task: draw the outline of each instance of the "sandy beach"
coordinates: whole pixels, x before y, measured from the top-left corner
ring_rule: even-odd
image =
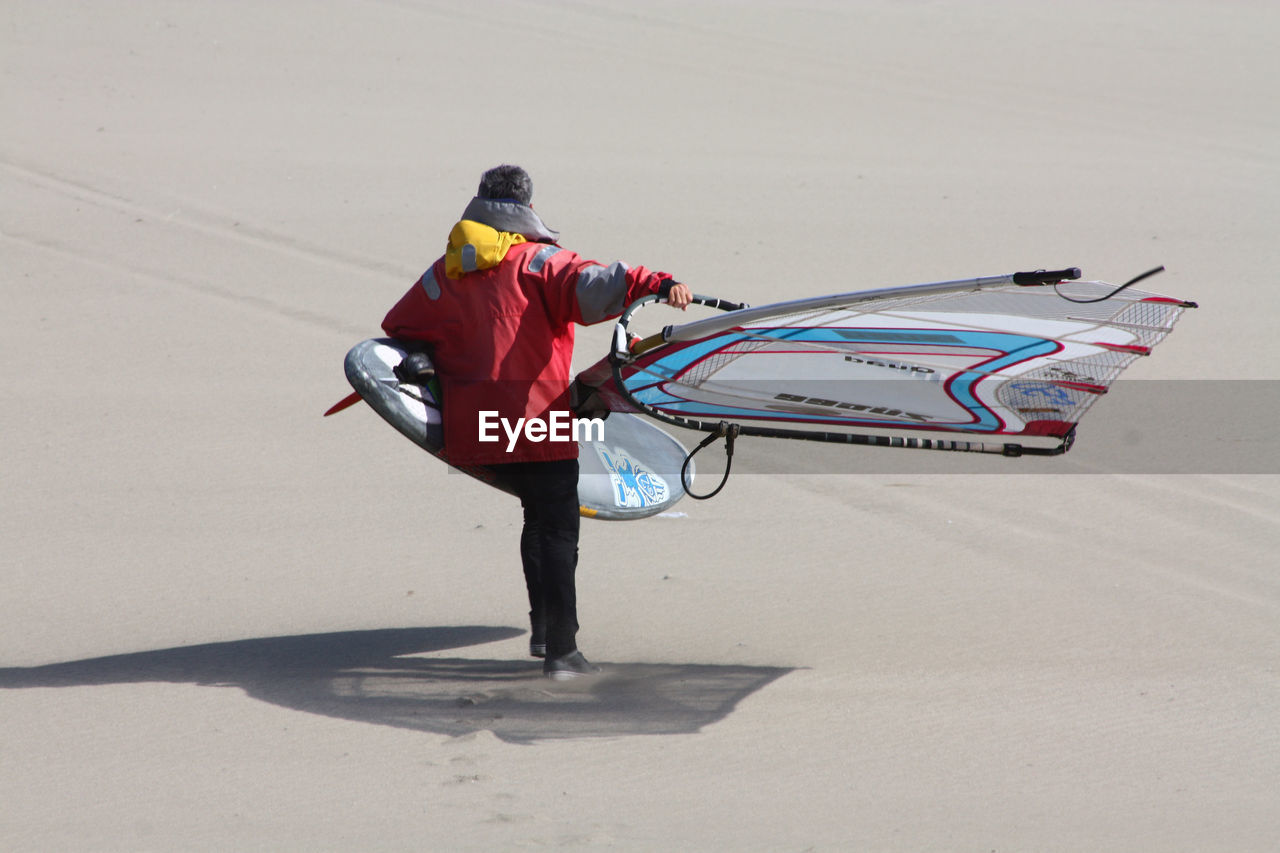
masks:
[[[8,851],[306,851],[433,850],[1274,851],[1280,830],[1280,454],[1263,429],[1280,411],[1274,362],[1280,215],[1279,8],[1270,2],[644,2],[176,2],[65,4],[12,0],[0,7],[0,266],[3,270],[0,401],[0,849]],[[1163,263],[1151,289],[1198,301],[1165,344],[1126,373],[1185,400],[1175,412],[1105,400],[1082,424],[1076,448],[1061,460],[966,459],[964,466],[921,452],[746,443],[722,494],[640,522],[584,522],[578,578],[582,650],[607,668],[602,678],[553,686],[527,652],[517,502],[428,458],[363,407],[321,418],[348,391],[341,360],[440,253],[482,170],[503,161],[530,170],[538,212],[580,254],[667,270],[699,292],[758,304],[848,290],[1074,265],[1114,283]],[[576,367],[605,355],[611,323],[579,331]],[[1162,441],[1168,466],[1127,466],[1126,442]],[[1226,417],[1209,389],[1240,381]]]

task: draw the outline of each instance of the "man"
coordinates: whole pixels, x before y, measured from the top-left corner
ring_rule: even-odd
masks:
[[[544,674],[561,680],[598,671],[577,649],[576,572],[579,525],[577,442],[535,440],[526,429],[511,443],[481,430],[481,412],[490,423],[537,419],[550,424],[552,412],[567,413],[575,324],[593,324],[618,316],[627,304],[652,293],[665,297],[673,307],[684,309],[692,298],[689,288],[665,274],[616,262],[605,266],[558,246],[558,233],[549,229],[531,207],[532,182],[519,166],[502,165],[483,173],[478,192],[450,233],[447,250],[387,315],[382,327],[390,337],[429,343],[443,394],[445,456],[453,466],[489,466],[520,498],[524,515],[520,549],[530,605],[531,655],[544,658]]]

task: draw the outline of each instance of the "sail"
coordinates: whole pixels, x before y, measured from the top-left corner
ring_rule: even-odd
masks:
[[[832,295],[743,309],[668,328],[637,346],[622,345],[635,305],[620,321],[615,343],[613,386],[618,406],[691,428],[793,438],[1006,453],[1059,453],[1069,448],[1077,423],[1127,366],[1147,355],[1167,336],[1182,313],[1195,303],[1100,281],[1068,280],[1070,272],[1020,274]]]

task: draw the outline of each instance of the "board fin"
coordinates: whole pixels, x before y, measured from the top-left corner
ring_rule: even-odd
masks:
[[[326,417],[349,408],[362,400],[361,395],[357,392],[353,392],[326,410],[324,416]]]

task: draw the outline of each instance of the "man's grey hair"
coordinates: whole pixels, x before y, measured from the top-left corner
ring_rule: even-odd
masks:
[[[488,170],[482,176],[477,193],[481,199],[512,200],[525,205],[531,204],[533,193],[532,181],[527,172],[519,166],[504,164]]]

